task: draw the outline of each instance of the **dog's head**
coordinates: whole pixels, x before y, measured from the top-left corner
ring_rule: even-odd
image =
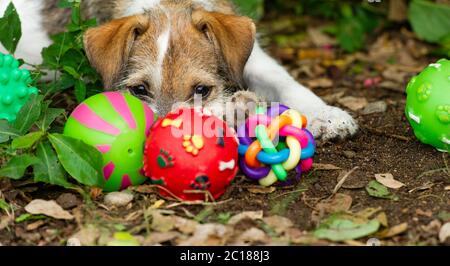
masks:
[[[201,97],[205,106],[212,106],[222,104],[225,100],[229,89],[243,86],[243,70],[252,50],[255,39],[255,26],[249,18],[233,15],[207,11],[203,9],[189,10],[169,10],[160,8],[148,11],[143,14],[117,19],[87,31],[84,37],[85,48],[90,61],[102,77],[105,87],[109,89],[126,88],[133,94],[148,102],[159,114],[164,114],[171,110],[175,103],[184,103],[191,104],[195,97]]]

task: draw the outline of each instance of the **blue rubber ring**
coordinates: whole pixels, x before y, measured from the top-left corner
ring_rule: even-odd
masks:
[[[301,160],[304,160],[313,157],[315,152],[315,145],[314,147],[313,143],[309,142],[308,146],[304,149],[302,149],[301,154]]]
[[[289,149],[284,149],[274,154],[269,154],[265,152],[261,151],[257,156],[257,159],[264,164],[268,165],[284,163],[289,157],[290,151]]]
[[[284,149],[274,154],[269,154],[263,151],[259,152],[257,156],[258,161],[266,165],[280,164],[285,162],[289,157],[290,153],[290,149]],[[249,146],[248,145],[244,145],[240,144],[238,148],[238,152],[240,156],[244,156]]]

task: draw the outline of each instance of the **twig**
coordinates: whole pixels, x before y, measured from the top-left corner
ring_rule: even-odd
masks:
[[[304,192],[308,190],[305,188],[301,189],[296,190],[283,193],[273,197],[272,199],[274,199],[287,195],[292,194],[298,192]]]
[[[446,201],[443,200],[443,198],[433,194],[425,194],[427,195],[423,195],[416,198],[418,199],[422,199],[431,197],[439,199],[442,203]]]
[[[166,206],[166,209],[168,209],[180,206],[186,205],[191,206],[195,205],[208,206],[214,206],[224,204],[229,202],[233,200],[234,199],[230,198],[228,199],[223,201],[215,202],[194,201],[191,202],[187,201],[179,202],[171,204]]]
[[[446,158],[447,153],[443,153],[442,156],[444,163],[446,167],[446,172],[449,177],[450,177],[450,169],[448,164]]]
[[[395,134],[390,134],[378,129],[369,127],[368,126],[364,126],[362,127],[373,133],[377,135],[384,136],[385,136],[396,139],[407,142],[411,141],[411,139],[407,137]]]
[[[443,171],[445,172],[448,169],[446,168],[438,168],[440,169],[436,169],[424,172],[418,176],[416,178],[418,179],[422,177],[427,175],[432,174]]]
[[[334,189],[330,197],[334,196],[339,190],[347,179],[353,172],[359,168],[359,166],[357,166],[355,167],[344,175],[337,184]]]

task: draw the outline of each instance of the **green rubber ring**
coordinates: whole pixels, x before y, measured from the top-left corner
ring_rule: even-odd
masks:
[[[263,149],[266,153],[273,154],[278,152],[274,145],[267,134],[266,127],[263,125],[257,125],[255,129],[255,134]],[[282,164],[275,164],[271,166],[274,173],[280,181],[286,181],[287,177],[287,173],[285,169],[283,168]],[[258,109],[257,112],[258,114]]]

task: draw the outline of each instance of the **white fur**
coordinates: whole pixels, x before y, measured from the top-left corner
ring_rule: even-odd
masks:
[[[158,54],[153,76],[153,82],[155,82],[155,86],[158,88],[162,87],[163,63],[169,46],[170,38],[170,26],[168,26],[168,28],[159,36],[157,40]]]
[[[151,9],[160,4],[160,0],[134,0],[132,5],[131,5],[128,7],[123,15],[125,16],[129,16],[137,14],[142,13],[146,10]]]
[[[299,111],[306,115],[309,121],[308,127],[316,137],[322,136],[323,139],[331,139],[337,137],[345,137],[356,132],[358,127],[356,123],[348,113],[338,108],[326,105],[322,100],[311,91],[298,83],[292,78],[284,68],[262,50],[258,43],[256,42],[253,50],[244,70],[244,77],[250,89],[270,102],[279,102]]]
[[[195,3],[201,6],[207,10],[208,11],[212,11],[214,9],[214,5],[213,1],[209,0],[194,0]]]
[[[51,42],[45,30],[42,26],[42,16],[40,12],[42,6],[43,0],[12,0],[20,17],[22,25],[22,37],[16,49],[15,57],[24,59],[28,64],[40,64],[42,61],[41,54],[42,48],[47,47]],[[5,0],[0,0],[0,16],[3,16],[4,12],[11,1]],[[6,49],[0,44],[0,52],[7,53]]]

